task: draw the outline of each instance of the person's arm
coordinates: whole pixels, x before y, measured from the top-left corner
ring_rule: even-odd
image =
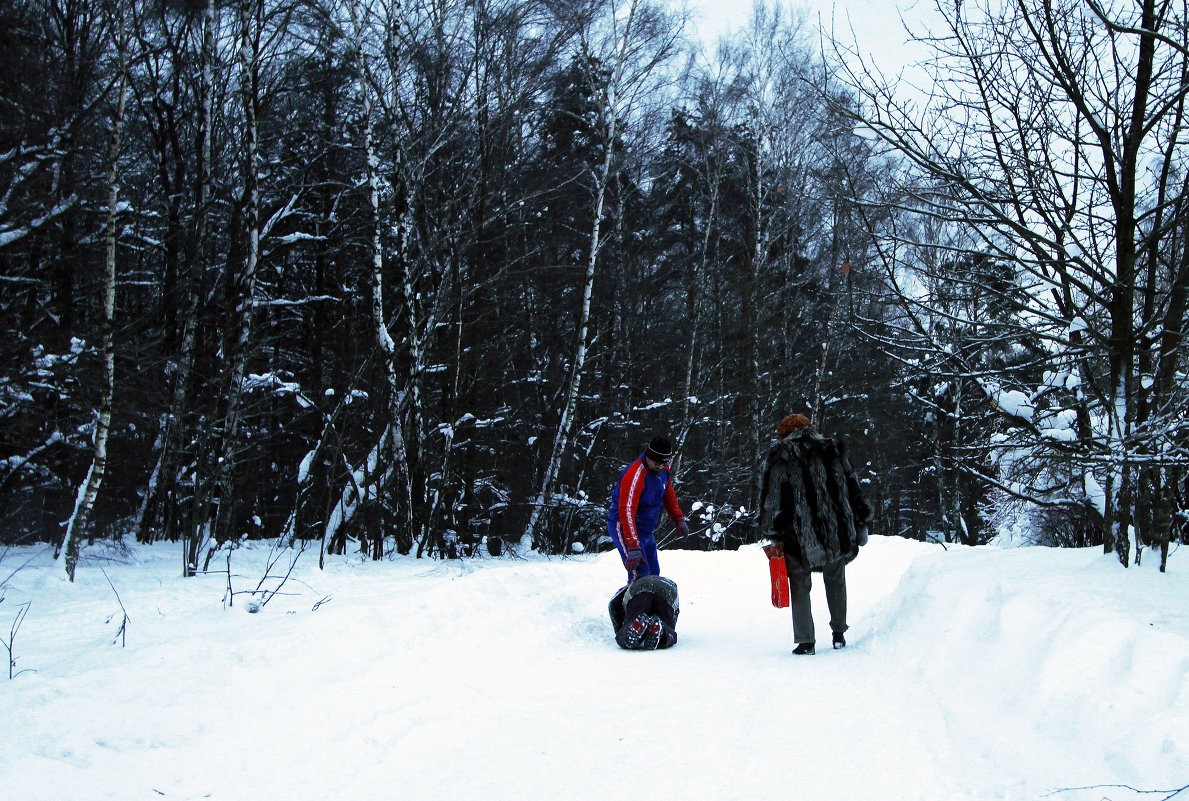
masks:
[[[680,519],[684,519],[684,515],[680,507],[671,483],[667,483],[663,498],[664,507],[669,515],[675,522]]]
[[[756,517],[756,523],[760,538],[771,538],[770,532],[773,527],[772,515],[768,511],[768,504],[767,499],[770,489],[772,466],[772,456],[769,452],[761,479],[758,509]]]
[[[786,491],[787,479],[789,471],[787,458],[782,451],[775,448],[769,451],[761,479],[760,498],[757,515],[758,537],[782,543],[787,525],[786,510],[788,492]]]
[[[844,468],[846,477],[848,498],[856,523],[861,523],[865,525],[871,521],[872,511],[865,499],[855,472],[851,466],[848,459],[844,459]]]
[[[842,465],[846,480],[848,501],[851,508],[855,527],[859,540],[858,545],[865,545],[868,538],[868,527],[873,515],[872,510],[864,497],[858,479],[844,451],[842,455]]]
[[[640,554],[640,544],[635,519],[637,509],[644,487],[646,470],[641,461],[637,460],[624,474],[617,489],[618,495],[617,502],[621,543],[630,562],[633,552],[638,560]]]
[[[663,505],[672,520],[682,536],[689,536],[689,527],[684,515],[677,500],[671,481],[671,473],[670,480],[666,483],[666,487],[663,498]]]

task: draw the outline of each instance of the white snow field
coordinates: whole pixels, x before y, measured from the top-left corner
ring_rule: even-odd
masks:
[[[662,568],[681,588],[680,643],[668,652],[624,652],[613,641],[605,605],[624,577],[615,553],[567,558],[365,561],[356,554],[318,571],[316,553],[302,554],[281,593],[252,615],[246,593],[225,604],[226,573],[183,579],[178,545],[135,546],[126,554],[90,549],[72,586],[44,547],[0,550],[0,638],[10,642],[21,605],[30,604],[12,643],[16,676],[0,675],[0,798],[15,801],[197,799],[256,801],[653,799],[1010,800],[1189,799],[1189,750],[1189,588],[1180,553],[1160,575],[1149,553],[1143,566],[1126,570],[1098,550],[960,548],[875,537],[848,570],[851,630],[847,649],[831,651],[824,594],[815,580],[818,654],[793,657],[790,615],[770,606],[766,559],[757,545],[730,552],[661,551]],[[234,551],[231,583],[236,592],[254,589],[266,570],[267,544]],[[125,644],[113,641],[124,618],[117,592],[128,615]],[[273,573],[288,570],[292,552],[283,554]]]

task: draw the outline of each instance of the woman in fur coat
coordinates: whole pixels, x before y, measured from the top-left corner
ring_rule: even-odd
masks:
[[[805,415],[795,413],[782,419],[777,428],[779,439],[768,452],[760,496],[760,534],[783,547],[789,578],[796,654],[807,655],[815,653],[815,637],[810,598],[812,572],[822,572],[830,614],[834,648],[845,647],[846,615],[845,565],[857,555],[859,547],[867,543],[867,528],[873,513],[864,499],[843,445],[819,434]]]

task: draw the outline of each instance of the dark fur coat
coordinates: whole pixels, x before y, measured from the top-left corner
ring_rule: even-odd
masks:
[[[867,539],[867,527],[873,515],[863,496],[843,445],[823,437],[811,428],[804,428],[784,438],[769,450],[761,487],[759,521],[761,537],[782,544],[790,569],[819,570],[827,564],[842,559],[852,560]]]

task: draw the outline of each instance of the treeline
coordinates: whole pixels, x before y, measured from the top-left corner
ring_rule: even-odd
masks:
[[[878,532],[979,544],[1016,520],[1050,544],[1106,544],[1128,562],[1132,544],[1163,547],[1183,535],[1185,474],[1183,323],[1188,255],[1183,184],[1184,14],[1132,21],[1072,3],[1052,25],[1079,23],[1115,40],[1114,58],[1137,69],[1088,71],[1087,60],[1051,60],[1050,78],[1010,90],[994,81],[1020,78],[998,60],[966,55],[969,69],[936,76],[960,98],[919,119],[904,114],[886,84],[850,71],[800,25],[759,5],[752,26],[707,58],[694,50],[673,10],[641,0],[376,0],[14,0],[0,10],[0,287],[0,540],[54,542],[72,574],[80,542],[95,538],[180,541],[187,571],[202,570],[215,547],[249,537],[320,543],[324,551],[451,556],[532,548],[555,554],[604,546],[608,486],[656,432],[677,442],[679,495],[694,525],[689,547],[728,547],[749,540],[760,459],[781,415],[800,410],[849,443],[878,510]],[[1027,18],[1011,21],[1020,58],[1044,70],[1046,53],[1029,51]],[[1016,118],[967,92],[964,80],[986,80]],[[1120,92],[1097,90],[1113,74]]]

